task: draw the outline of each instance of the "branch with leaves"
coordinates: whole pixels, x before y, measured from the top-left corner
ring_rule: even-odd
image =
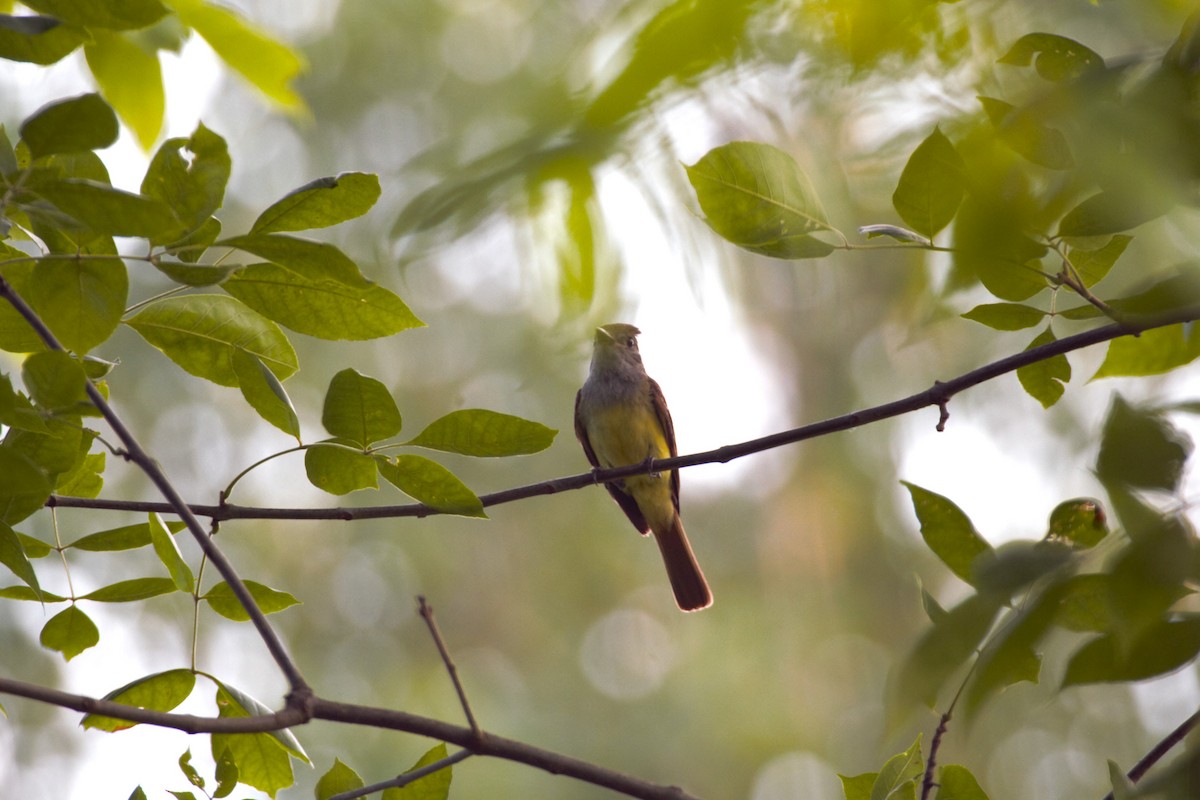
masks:
[[[907,158],[891,200],[900,221],[856,226],[872,242],[855,243],[828,218],[815,185],[786,151],[763,143],[734,142],[715,148],[685,170],[709,228],[746,251],[783,260],[822,258],[841,252],[904,250],[950,262],[946,291],[974,286],[996,298],[961,315],[1000,333],[1043,326],[1025,350],[899,400],[708,452],[554,479],[478,496],[442,464],[401,447],[488,458],[537,453],[556,433],[538,423],[485,409],[452,410],[403,442],[400,406],[381,381],[349,369],[332,376],[322,408],[323,440],[306,440],[284,383],[300,366],[286,329],[321,339],[361,341],[397,334],[423,324],[399,296],[368,279],[351,257],[332,244],[295,235],[338,225],[365,214],[381,196],[377,176],[355,171],[309,182],[266,207],[246,230],[227,235],[218,216],[232,167],[225,140],[203,125],[158,147],[137,192],[115,189],[97,152],[117,140],[119,117],[147,147],[161,130],[162,104],[141,102],[158,85],[158,51],[194,31],[265,94],[296,108],[300,101],[287,84],[303,61],[233,14],[198,0],[134,3],[120,13],[76,3],[53,3],[56,16],[0,17],[0,56],[50,64],[82,46],[100,91],[47,104],[22,122],[16,146],[0,127],[0,296],[0,350],[22,355],[19,390],[7,374],[0,381],[0,560],[23,584],[0,589],[0,598],[69,605],[44,625],[40,641],[69,660],[98,642],[100,633],[76,600],[137,601],[180,590],[195,598],[191,666],[137,678],[101,700],[0,677],[0,691],[84,712],[84,726],[114,731],[139,723],[210,733],[220,797],[240,782],[272,794],[291,782],[291,760],[308,760],[291,728],[316,719],[405,731],[443,741],[402,776],[368,786],[339,759],[320,781],[318,796],[349,798],[420,782],[444,798],[453,765],[475,754],[513,760],[637,797],[687,798],[682,792],[485,732],[475,719],[456,668],[427,603],[419,607],[468,723],[465,727],[384,708],[344,704],[316,695],[267,618],[297,599],[239,576],[215,541],[220,523],[245,519],[359,519],[447,514],[482,516],[485,508],[644,473],[730,460],[935,406],[943,429],[955,394],[1012,371],[1043,407],[1057,403],[1072,375],[1067,353],[1109,341],[1098,376],[1156,376],[1200,357],[1200,282],[1186,265],[1122,296],[1097,285],[1130,264],[1134,230],[1195,197],[1197,132],[1192,107],[1199,24],[1187,24],[1167,54],[1132,71],[1067,38],[1039,32],[1020,37],[999,63],[1032,73],[1019,102],[981,96],[979,115],[939,123]],[[952,711],[971,715],[1014,684],[1041,680],[1041,655],[1054,631],[1075,634],[1062,685],[1138,681],[1193,662],[1200,653],[1200,625],[1177,604],[1195,586],[1196,540],[1181,508],[1160,508],[1145,495],[1177,496],[1192,447],[1169,417],[1196,409],[1139,407],[1116,398],[1105,421],[1096,468],[1109,502],[1074,497],[1053,509],[1044,538],[995,548],[949,497],[905,483],[928,547],[969,594],[949,610],[923,591],[930,626],[896,669],[894,715],[954,692],[923,760],[919,741],[875,772],[843,780],[848,799],[921,789],[922,796],[986,797],[966,766],[936,764]],[[189,374],[238,391],[255,414],[296,440],[296,446],[263,457],[232,478],[213,505],[188,504],[108,402],[117,365],[93,355],[123,325]],[[742,26],[772,4],[675,4],[653,17],[627,69],[589,103],[579,130],[615,136],[659,86],[692,76],[733,52],[727,40],[707,62],[683,48],[675,65],[643,56],[665,41],[705,41],[699,32]],[[236,687],[195,668],[201,603],[232,620],[251,622],[289,685],[285,708],[273,712]],[[310,483],[337,497],[390,482],[416,504],[330,509],[251,508],[229,502],[243,477],[272,459],[301,454]],[[72,549],[113,552],[151,545],[171,577],[132,579],[76,597],[65,558],[70,598],[43,590],[31,560]],[[511,151],[492,161],[496,180],[538,171],[530,187],[565,178],[572,195],[566,227],[595,244],[588,205],[595,197],[593,135],[564,144],[556,134],[554,147],[514,163]],[[54,546],[12,528],[45,508],[149,512],[148,522],[94,533]],[[146,474],[164,499],[157,502],[100,499],[108,455],[130,461]],[[414,199],[396,224],[401,232],[449,216],[466,185],[475,196],[488,180],[438,186]],[[216,717],[171,713],[195,689],[197,677],[215,684]],[[1135,782],[1195,725],[1193,716],[1128,773]],[[196,572],[182,557],[172,536],[186,527],[203,554]],[[130,270],[165,287],[130,298]],[[1159,132],[1149,145],[1125,131],[1134,116]],[[1062,337],[1052,326],[1097,323],[1113,323]],[[189,754],[179,764],[191,783],[204,789]],[[121,238],[146,242],[136,256],[117,249]],[[210,561],[223,580],[204,589],[205,567]],[[1165,786],[1181,780],[1178,768],[1156,777]],[[1114,767],[1114,794],[1127,791]],[[112,437],[88,426],[98,416]],[[121,80],[134,70],[139,92]]]

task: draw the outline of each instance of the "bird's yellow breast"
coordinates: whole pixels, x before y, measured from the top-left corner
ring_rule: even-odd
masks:
[[[624,466],[644,462],[647,458],[660,459],[670,457],[669,448],[657,417],[649,407],[634,402],[597,409],[588,417],[586,425],[589,441],[602,467]]]

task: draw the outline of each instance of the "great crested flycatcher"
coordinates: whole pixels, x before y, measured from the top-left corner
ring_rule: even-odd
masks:
[[[576,397],[574,422],[576,434],[590,463],[597,468],[624,466],[678,455],[671,416],[659,385],[646,374],[637,346],[638,329],[633,325],[617,323],[597,328],[589,375]],[[665,563],[668,576],[679,608],[687,612],[711,606],[712,594],[690,547],[679,514],[679,476],[677,470],[632,476],[606,484],[606,488],[641,534],[653,533]]]

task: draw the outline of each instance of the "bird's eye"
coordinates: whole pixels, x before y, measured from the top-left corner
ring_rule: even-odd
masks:
[[[636,349],[636,338],[631,337],[626,340],[626,346],[631,349]]]

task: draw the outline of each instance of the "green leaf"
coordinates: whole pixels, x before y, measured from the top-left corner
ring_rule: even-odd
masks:
[[[400,432],[402,425],[401,415],[388,389],[379,381],[348,368],[339,372],[332,378],[324,400],[322,423],[330,434],[364,448],[375,442],[395,436]]]
[[[1113,593],[1111,576],[1102,572],[1070,576],[1063,584],[1063,596],[1058,609],[1056,624],[1068,630],[1080,632],[1104,632],[1112,627],[1112,616],[1109,605]]]
[[[924,771],[924,763],[921,753],[919,736],[913,745],[905,751],[890,758],[878,773],[871,792],[871,800],[897,800],[901,798],[911,798],[915,800],[915,788]]]
[[[29,324],[9,302],[0,302],[0,349],[14,353],[27,353],[45,349],[45,344]],[[0,263],[0,273],[18,295],[26,299],[30,296],[35,264],[30,261],[22,261],[14,263]],[[26,258],[25,254],[0,243],[0,259]]]
[[[46,16],[15,16],[0,14],[0,57],[7,60],[49,65],[62,59],[87,39],[87,32],[76,26],[65,24],[55,18]]]
[[[380,800],[444,800],[448,798],[453,775],[451,767],[446,767],[401,787],[393,787],[385,790]],[[412,772],[446,758],[448,754],[445,742],[436,745],[424,754],[406,773]]]
[[[50,545],[37,538],[18,532],[17,536],[27,557],[31,559],[42,558],[48,556],[53,550]]]
[[[313,280],[276,264],[260,263],[242,268],[222,285],[225,290],[266,317],[300,333],[329,340],[367,340],[391,335],[423,324],[395,294],[378,285],[354,286],[329,280]]]
[[[12,387],[11,379],[8,375],[0,374],[0,423],[19,429],[42,433],[47,433],[48,429],[40,413],[34,409],[32,404],[26,396],[15,391]]]
[[[847,776],[839,774],[844,794],[845,800],[871,800],[871,793],[878,775],[877,771],[870,773],[865,773],[855,776]]]
[[[1117,394],[1114,398],[1105,422],[1096,467],[1097,476],[1104,482],[1144,489],[1158,489],[1170,492],[1176,491],[1182,476],[1183,468],[1193,449],[1192,441],[1158,414],[1131,406]]]
[[[478,457],[497,457],[529,454],[545,450],[553,441],[558,431],[538,423],[513,416],[483,409],[466,409],[449,413],[429,425],[407,444],[443,451]]]
[[[42,507],[52,491],[52,486],[44,470],[26,455],[9,446],[0,446],[0,520],[11,525],[27,517]],[[13,436],[15,432],[10,430],[9,437]]]
[[[100,602],[118,603],[125,602],[137,602],[177,591],[179,588],[172,579],[155,577],[125,580],[103,587],[80,598]]]
[[[414,455],[400,455],[393,458],[376,457],[379,474],[396,487],[423,504],[446,513],[485,518],[486,514],[478,497],[451,472],[439,464],[423,457]]]
[[[28,147],[31,157],[35,159],[58,153],[69,153],[107,148],[116,141],[119,131],[117,119],[112,109],[98,94],[91,93],[68,99],[53,102],[44,106],[23,122],[20,127],[21,138]]]
[[[149,527],[151,542],[156,554],[166,567],[175,586],[181,591],[191,593],[195,587],[195,581],[192,571],[183,558],[175,540],[157,513],[151,512],[149,516]]]
[[[1065,542],[1079,549],[1088,549],[1098,544],[1108,535],[1107,517],[1100,502],[1093,498],[1075,498],[1061,503],[1051,512],[1046,540]]]
[[[124,264],[118,259],[101,261],[56,257],[48,257],[40,260],[27,296],[30,303],[65,347],[81,355],[109,339],[119,323],[124,311],[128,293],[128,275]]]
[[[97,234],[155,239],[179,227],[169,207],[160,201],[137,194],[132,194],[92,180],[67,178],[59,180],[40,182],[33,187],[35,192],[67,215]]]
[[[41,407],[52,411],[70,408],[86,400],[85,385],[86,379],[82,366],[69,355],[61,351],[43,351],[29,356],[22,364],[22,379],[33,400]]]
[[[238,386],[237,376],[232,364],[234,350],[241,350],[256,357],[281,379],[285,379],[298,369],[295,351],[278,327],[234,298],[221,295],[189,295],[159,300],[145,307],[126,323],[187,372],[225,386]]]
[[[377,469],[375,459],[348,444],[318,443],[305,450],[305,462],[306,474],[313,485],[331,494],[342,495],[362,489],[378,488]]]
[[[1034,327],[1046,317],[1046,312],[1027,305],[1016,303],[990,303],[979,305],[960,316],[997,330],[1012,331]]]
[[[214,586],[202,596],[215,612],[228,619],[238,622],[250,621],[250,617],[227,583],[223,581]],[[289,593],[275,590],[260,583],[248,580],[243,582],[260,610],[265,614],[277,613],[301,602]]]
[[[4,446],[25,455],[41,468],[53,482],[60,475],[74,468],[87,450],[84,446],[85,432],[78,417],[63,416],[46,418],[46,433],[37,433],[25,430],[10,429],[4,439]],[[89,431],[86,438],[90,439],[95,434]]]
[[[961,203],[964,191],[963,160],[948,138],[936,126],[934,131],[914,150],[903,170],[892,198],[893,205],[900,217],[918,233],[931,237],[943,229],[953,218]]]
[[[288,730],[270,733],[234,734],[215,733],[210,736],[213,759],[219,759],[227,749],[229,757],[237,766],[239,781],[262,791],[272,797],[281,789],[291,786],[294,780],[289,753],[296,753],[307,761],[293,735]],[[236,718],[271,714],[271,710],[247,695],[225,684],[219,684],[216,697],[220,718]]]
[[[225,139],[199,123],[190,137],[169,139],[160,146],[149,166],[141,186],[142,193],[161,202],[171,209],[178,222],[172,229],[161,232],[151,241],[156,244],[172,244],[200,228],[223,203],[225,189],[231,172],[231,161]],[[185,149],[193,155],[185,159],[181,151]]]
[[[1104,361],[1091,380],[1108,377],[1141,376],[1162,374],[1191,363],[1200,355],[1200,326],[1192,323],[1150,329],[1135,336],[1126,336],[1112,340],[1109,344]]]
[[[312,282],[324,282],[331,281],[359,288],[368,288],[373,285],[361,272],[357,265],[337,247],[328,243],[278,234],[250,234],[221,239],[214,245],[236,248],[253,254],[291,270]]]
[[[929,547],[955,574],[968,583],[974,583],[973,564],[982,553],[993,552],[991,545],[976,531],[967,515],[947,498],[905,481],[901,481],[910,494],[917,517],[921,525],[922,536]]]
[[[922,585],[920,586],[922,607],[928,619],[936,625],[945,618],[947,612],[944,608],[928,590]]]
[[[244,19],[228,9],[199,0],[168,0],[168,5],[175,10],[182,22],[200,34],[228,66],[240,74],[270,99],[289,109],[300,110],[304,105],[302,98],[292,89],[291,84],[305,68],[305,63],[299,54],[260,31]]]
[[[51,593],[44,590],[38,593],[28,586],[23,585],[0,588],[0,598],[15,600],[30,601],[42,603],[50,603],[65,602],[68,598]]]
[[[974,776],[965,766],[950,764],[942,767],[940,771],[936,800],[989,800],[988,796],[982,789]]]
[[[0,123],[0,177],[10,175],[18,170],[18,165],[15,151],[4,126]],[[6,234],[8,229],[0,229],[0,234]],[[2,36],[2,25],[0,25],[0,36]]]
[[[244,267],[236,264],[229,265],[193,264],[159,260],[153,265],[162,273],[177,283],[194,287],[205,287],[219,284],[225,281],[232,275]]]
[[[103,699],[139,708],[162,712],[172,711],[191,694],[195,684],[195,675],[190,669],[173,669],[139,678],[105,695]],[[88,713],[80,723],[86,729],[92,728],[112,732],[129,728],[139,723]]]
[[[202,789],[205,784],[205,780],[191,764],[191,752],[189,748],[182,754],[178,760],[178,765],[185,776],[192,785]]]
[[[122,121],[134,134],[143,150],[149,150],[162,129],[166,103],[161,68],[157,53],[148,51],[128,37],[100,29],[90,30],[92,41],[86,44],[84,50],[89,69],[104,95]]]
[[[134,790],[129,797],[128,800],[147,800],[147,796],[141,786],[137,786]]]
[[[1028,212],[1019,199],[1003,202],[997,197],[968,195],[958,213],[954,230],[954,265],[968,275],[973,275],[995,296],[1003,300],[1014,301],[1026,300],[1048,286],[1047,279],[1038,272],[1040,259],[1048,249],[1024,233],[1029,221],[1024,218]]]
[[[965,698],[966,709],[972,714],[994,695],[1011,685],[1025,681],[1036,683],[1040,680],[1041,656],[1036,649],[1055,620],[1059,604],[1064,594],[1063,584],[1057,584],[1022,606],[1019,612],[1006,618],[983,648],[976,662]],[[1027,544],[1022,541],[1009,544]]]
[[[1123,187],[1119,190],[1102,191],[1084,200],[1065,215],[1059,224],[1058,234],[1063,237],[1087,237],[1117,233],[1134,228],[1166,213],[1175,203],[1170,192],[1156,191],[1128,191]]]
[[[103,487],[103,475],[106,463],[106,453],[87,453],[69,472],[60,475],[55,484],[55,493],[62,496],[92,498],[98,497]],[[89,449],[92,441],[88,440],[86,444]]]
[[[980,643],[988,633],[1001,607],[1002,598],[976,594],[969,597],[947,612],[944,618],[923,634],[911,651],[899,665],[892,687],[892,702],[902,708],[918,703],[930,706],[935,705],[939,691],[950,677],[972,657]]]
[[[1132,240],[1131,236],[1120,234],[1110,237],[1108,242],[1098,249],[1088,250],[1075,247],[1068,250],[1068,259],[1086,286],[1091,287],[1104,278]]]
[[[363,215],[377,202],[381,192],[378,177],[374,174],[354,172],[317,179],[291,192],[261,213],[251,228],[250,234],[260,234],[307,230],[331,226]]]
[[[291,401],[280,381],[257,357],[239,349],[234,349],[232,356],[232,364],[240,390],[247,401],[264,419],[281,430],[299,440],[300,434],[299,420]]]
[[[65,546],[92,552],[108,552],[135,549],[152,544],[149,523],[140,523],[111,529],[87,535]],[[184,523],[177,521],[166,522],[166,526],[172,535],[185,528]]]
[[[221,222],[213,216],[201,223],[200,227],[178,241],[170,243],[168,250],[185,263],[208,268],[211,274],[224,270],[231,272],[239,268],[238,265],[225,266],[214,264],[197,265],[197,263],[218,238],[222,230]],[[224,279],[224,275],[216,281],[208,280],[208,276],[201,273],[188,273],[181,264],[156,260],[155,267],[179,282],[189,285],[209,285]],[[183,278],[178,275],[204,276],[205,280],[197,283],[195,277]]]
[[[227,749],[222,752],[221,757],[216,761],[215,770],[215,775],[218,785],[211,796],[218,799],[230,795],[236,787],[238,780],[238,769],[231,753]]]
[[[1107,764],[1113,800],[1134,800],[1136,794],[1133,784],[1115,761],[1108,759]],[[1192,779],[1187,782],[1187,792],[1191,789]]]
[[[1009,597],[1049,574],[1059,570],[1072,562],[1073,549],[1062,542],[1018,540],[1006,543],[976,560],[973,566],[974,585],[982,593],[988,593],[1003,597]]]
[[[725,239],[752,252],[772,257],[789,259],[822,257],[832,252],[834,247],[810,235],[815,232],[830,229],[819,199],[808,178],[790,155],[770,145],[751,142],[734,142],[712,150],[693,165],[684,167],[710,227]]]
[[[1069,146],[1061,131],[1041,124],[1030,109],[1019,108],[1007,102],[993,98],[980,96],[979,100],[1002,141],[1014,151],[1031,162],[1053,170],[1068,170],[1075,165]]]
[[[319,778],[315,788],[315,795],[318,800],[325,800],[336,795],[364,787],[364,781],[354,770],[345,764],[339,759],[335,758],[335,762],[327,772]]]
[[[117,2],[98,2],[91,0],[23,0],[23,4],[34,10],[81,26],[117,30],[130,30],[148,27],[159,20],[169,12],[158,0],[121,0]]]
[[[61,653],[67,662],[99,642],[99,632],[92,620],[75,605],[71,605],[50,619],[43,628],[40,635],[40,643],[47,648]]]
[[[1059,354],[1052,357],[1018,367],[1017,377],[1025,391],[1041,403],[1045,409],[1055,404],[1065,392],[1065,384],[1071,379],[1071,367],[1065,354]],[[1048,324],[1046,328],[1027,345],[1026,351],[1057,340]]]
[[[41,591],[37,576],[27,556],[21,541],[15,531],[6,524],[0,523],[0,564],[4,564],[32,590],[36,596],[40,597]]]
[[[1033,33],[1022,36],[997,63],[1028,67],[1032,62],[1037,72],[1042,78],[1057,83],[1073,80],[1083,75],[1104,68],[1104,61],[1098,54],[1079,42],[1059,35],[1044,33]]]
[[[1103,682],[1123,682],[1138,681],[1171,672],[1193,661],[1200,652],[1200,619],[1191,617],[1175,621],[1162,620],[1146,629],[1132,647],[1124,648],[1113,634],[1102,635],[1084,644],[1070,659],[1063,680],[1063,686]]]

